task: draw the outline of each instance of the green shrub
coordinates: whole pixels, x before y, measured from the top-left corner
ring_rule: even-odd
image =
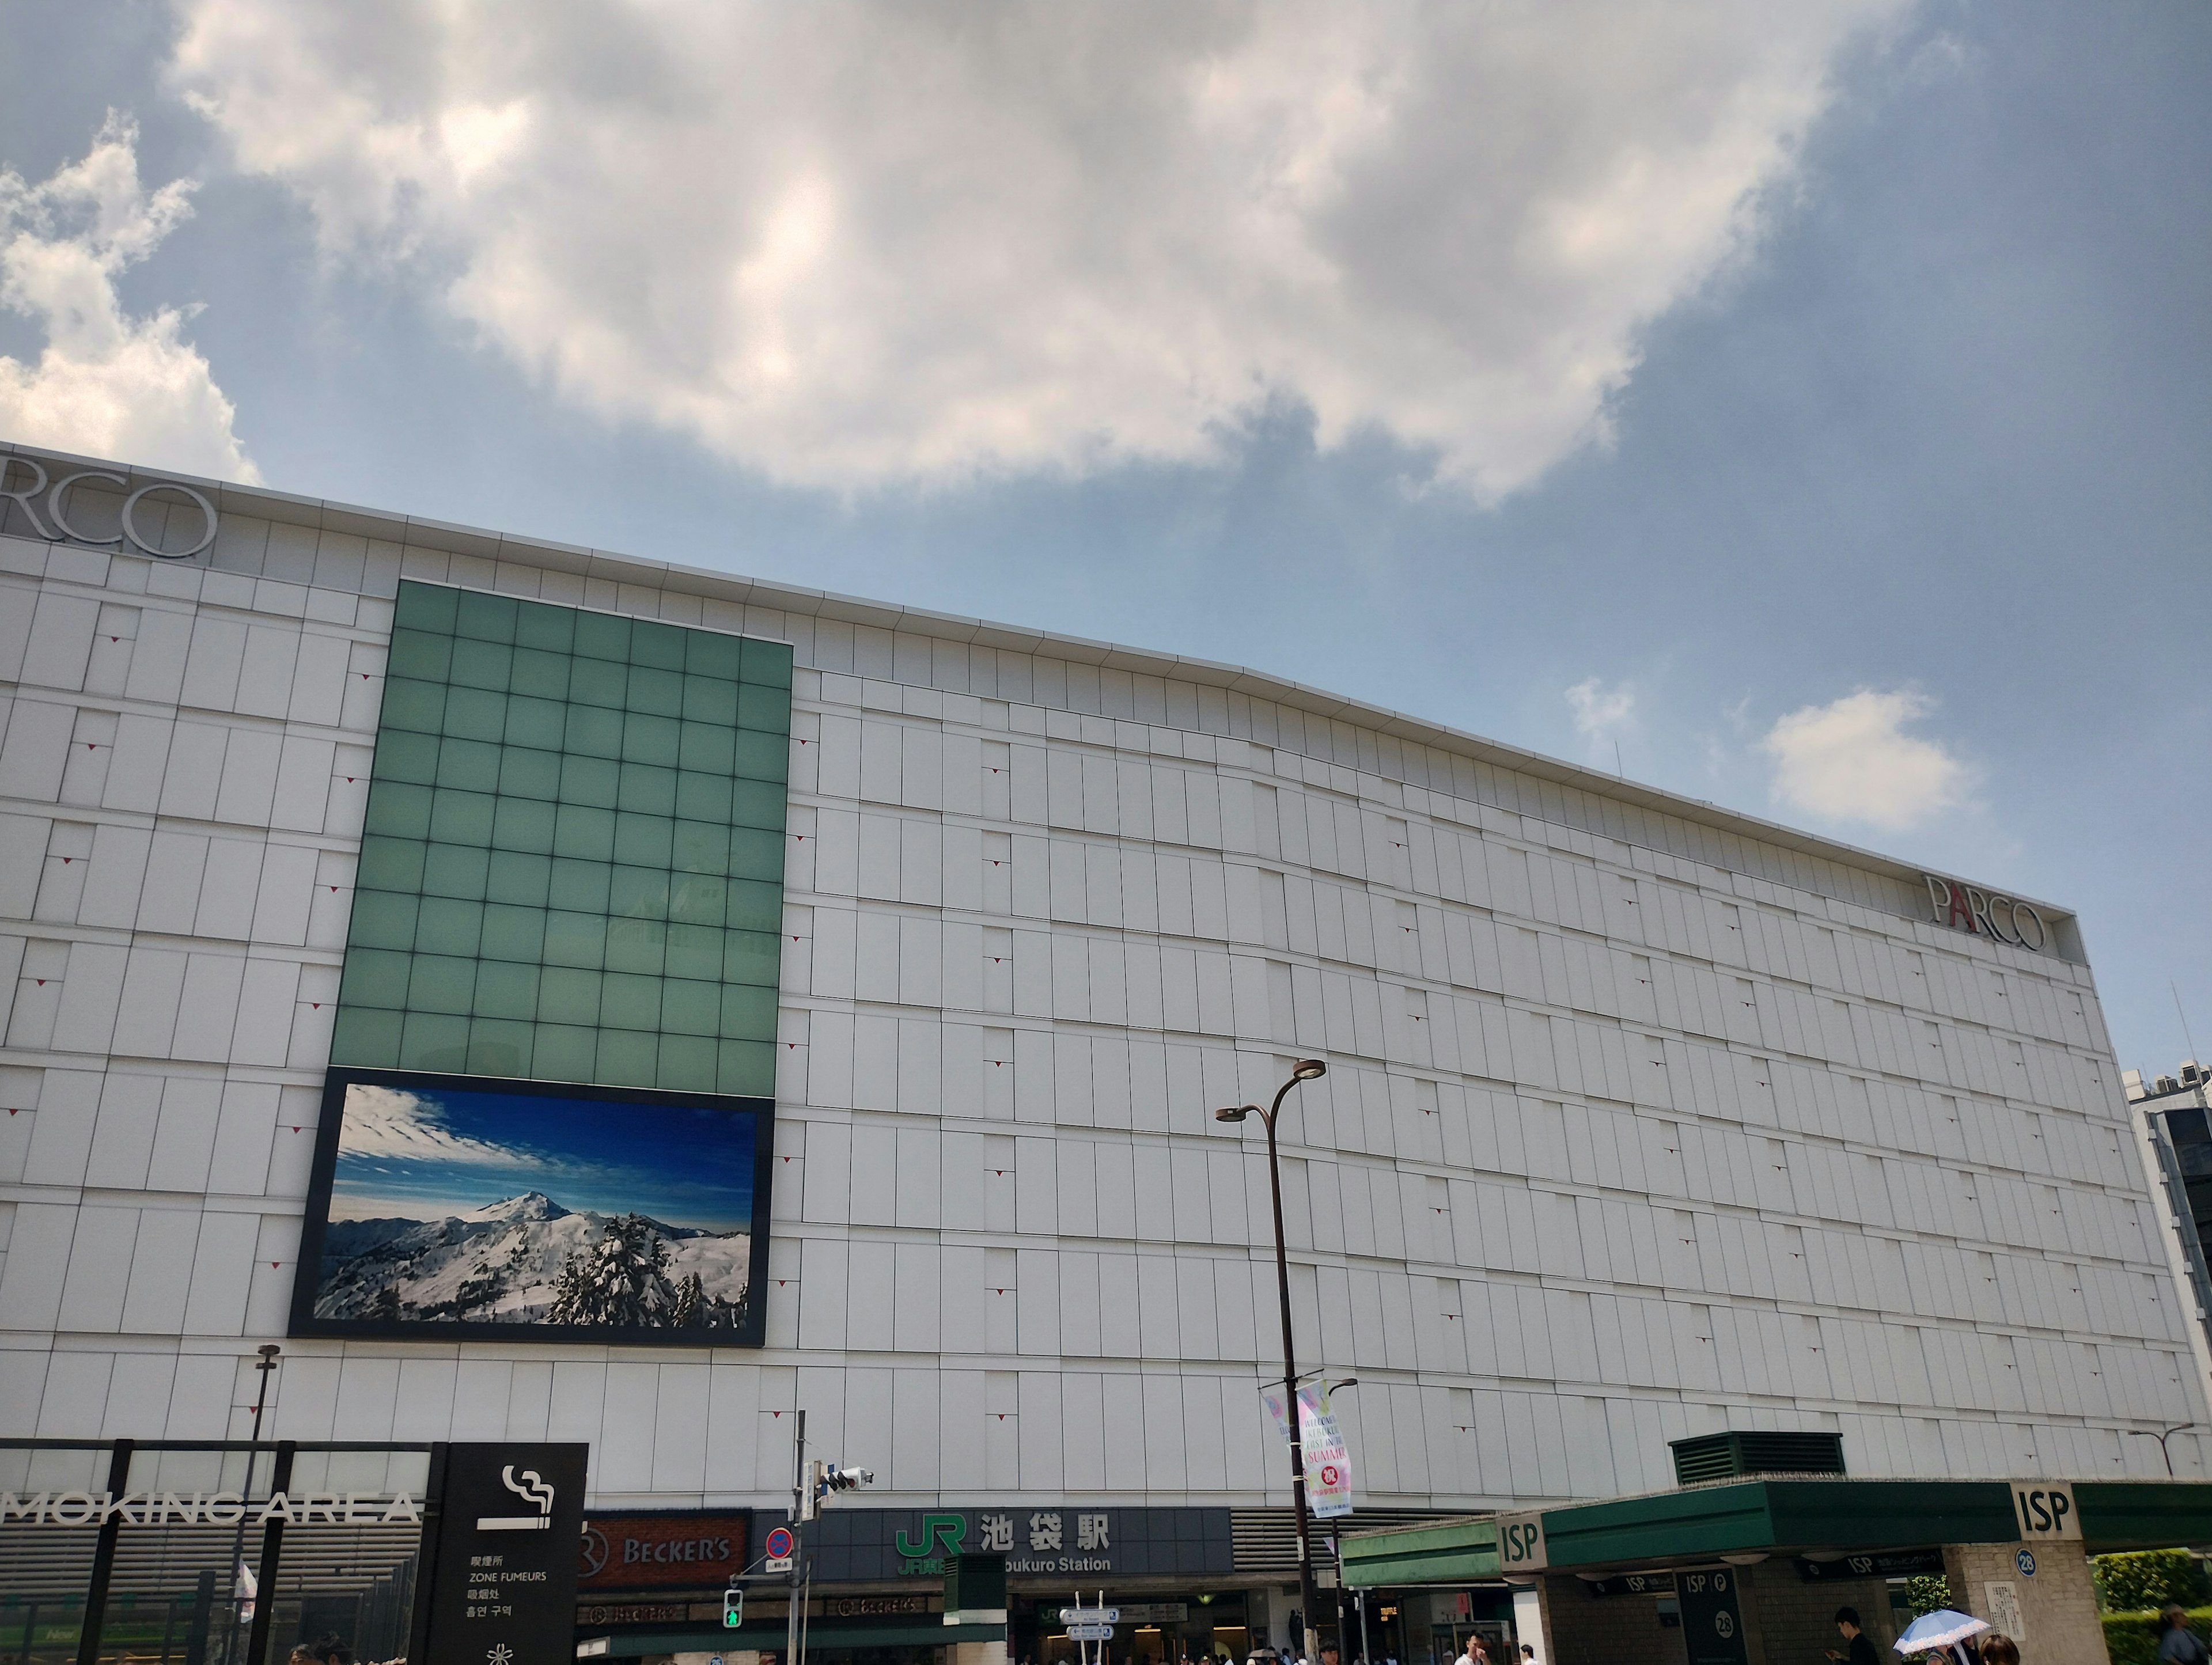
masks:
[[[2093,1559],[2093,1576],[2100,1607],[2108,1613],[2121,1613],[2161,1608],[2174,1602],[2189,1607],[2212,1600],[2203,1565],[2188,1550],[2173,1549],[2104,1554]]]
[[[2160,1638],[2163,1632],[2163,1621],[2157,1610],[2127,1613],[2109,1613],[2102,1619],[2111,1665],[2155,1665]],[[2201,1638],[2212,1638],[2212,1607],[2198,1607],[2190,1611],[2189,1626]]]
[[[1947,1577],[1943,1573],[1912,1576],[1906,1581],[1906,1595],[1911,1616],[1916,1619],[1929,1613],[1954,1607],[1954,1604]]]

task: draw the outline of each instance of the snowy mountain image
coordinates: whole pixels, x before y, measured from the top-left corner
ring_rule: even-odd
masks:
[[[312,1316],[327,1322],[748,1331],[754,1328],[750,1295],[757,1127],[755,1113],[706,1103],[668,1103],[503,1082],[463,1089],[351,1081],[346,1085]]]

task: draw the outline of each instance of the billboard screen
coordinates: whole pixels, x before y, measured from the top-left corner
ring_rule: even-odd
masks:
[[[292,1314],[293,1334],[404,1337],[428,1334],[699,1345],[761,1345],[764,1314],[753,1275],[765,1266],[773,1109],[770,1099],[338,1067],[328,1074]]]

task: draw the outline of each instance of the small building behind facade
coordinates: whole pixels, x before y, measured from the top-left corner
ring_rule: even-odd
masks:
[[[1305,1059],[1327,1066],[1283,1101],[1280,1172],[1297,1366],[1335,1384],[1354,1514],[1318,1528],[1325,1626],[1339,1531],[1616,1505],[1674,1486],[1673,1443],[1770,1436],[1847,1453],[1852,1487],[2019,1474],[2101,1484],[2202,1472],[2206,1403],[2197,1297],[2179,1292],[2072,911],[1243,668],[16,447],[0,454],[0,1623],[37,1607],[33,1652],[74,1658],[98,1566],[133,1658],[242,1665],[328,1636],[386,1647],[411,1550],[331,1498],[415,1496],[460,1448],[587,1448],[575,1636],[611,1657],[781,1652],[790,1593],[767,1569],[793,1499],[799,1413],[811,1456],[872,1474],[802,1535],[809,1648],[840,1665],[952,1665],[963,1647],[1073,1661],[1066,1607],[1109,1606],[1112,1665],[1231,1659],[1289,1642],[1299,1586],[1285,1441],[1261,1394],[1283,1374],[1267,1145],[1254,1118]],[[1503,1577],[1368,1604],[1374,1656],[1422,1662],[1511,1635],[1521,1605]],[[956,1591],[945,1580],[972,1556],[1004,1560],[1003,1607]],[[282,1462],[321,1501],[265,1519]],[[158,1485],[190,1521],[96,1502]],[[763,1581],[726,1625],[732,1572]],[[179,1560],[140,1534],[198,1533]]]
[[[2190,1339],[2209,1391],[2212,1391],[2212,1079],[2195,1059],[2184,1060],[2175,1073],[2145,1079],[2138,1070],[2123,1072],[2123,1087],[2132,1113],[2154,1201],[2159,1235],[2178,1288],[2190,1310]]]

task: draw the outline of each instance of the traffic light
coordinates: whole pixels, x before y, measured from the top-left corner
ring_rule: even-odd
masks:
[[[800,1520],[810,1521],[818,1517],[823,1504],[830,1494],[872,1484],[872,1472],[855,1467],[845,1467],[817,1461],[809,1463],[807,1485],[801,1500]]]
[[[726,1589],[723,1614],[723,1625],[726,1629],[739,1628],[743,1622],[744,1593],[742,1588],[732,1585]]]
[[[872,1484],[872,1472],[862,1468],[825,1466],[823,1478],[824,1492],[849,1490]]]

